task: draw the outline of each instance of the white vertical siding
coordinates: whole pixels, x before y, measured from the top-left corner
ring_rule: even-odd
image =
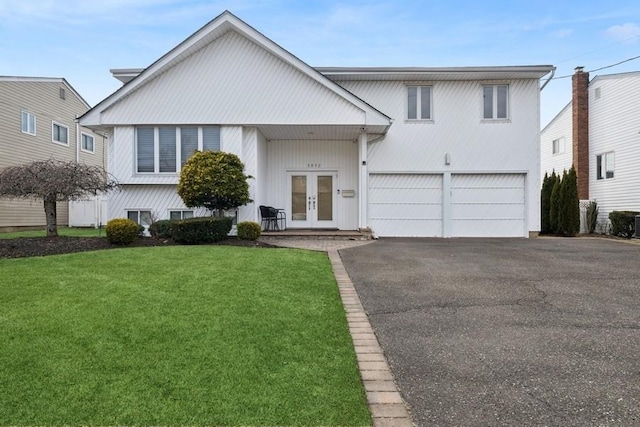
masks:
[[[526,178],[526,218],[528,231],[538,231],[540,219],[539,197],[540,183],[539,84],[538,80],[513,80],[509,81],[428,81],[411,83],[432,86],[433,120],[421,122],[406,122],[406,83],[398,81],[344,81],[339,83],[352,92],[395,120],[384,140],[369,144],[368,165],[369,173],[392,172],[446,173],[491,172],[524,174]],[[509,121],[491,122],[482,120],[482,84],[509,83]],[[445,165],[445,157],[448,153],[451,165]]]
[[[258,133],[256,128],[244,128],[242,134],[242,149],[243,157],[240,159],[243,161],[245,168],[245,174],[254,177],[248,180],[250,198],[255,201],[239,208],[238,221],[258,221],[256,206],[255,202],[257,193],[256,177],[258,172],[258,164],[257,149],[258,143],[257,139]]]
[[[169,210],[194,210],[197,216],[203,216],[208,214],[208,210],[200,208],[195,210],[186,207],[177,193],[175,185],[159,185],[127,185],[119,192],[112,194],[109,200],[108,211],[108,215],[109,219],[127,217],[127,210],[151,210],[154,219],[169,219]]]
[[[353,230],[358,228],[358,179],[357,175],[358,147],[354,141],[267,141],[267,159],[268,169],[264,204],[284,208],[288,205],[288,193],[287,171],[324,170],[334,170],[338,172],[337,190],[356,190],[356,197],[344,197],[336,194],[338,228],[344,230]],[[320,165],[311,169],[310,165]]]
[[[640,72],[597,77],[592,81],[590,87],[590,155],[589,159],[590,197],[598,202],[601,221],[607,221],[609,212],[616,210],[640,210]],[[614,179],[596,180],[596,156],[609,151],[614,151]],[[598,87],[601,96],[596,100],[595,91]]]
[[[563,171],[571,168],[573,162],[572,135],[572,104],[570,103],[541,131],[541,144],[540,142],[541,158],[540,179],[542,179],[546,173],[550,175],[554,170],[561,175]],[[553,141],[564,137],[565,147],[564,152],[553,155]]]
[[[101,123],[111,125],[136,123],[141,124],[192,124],[212,122],[231,125],[238,124],[284,123],[297,124],[365,124],[365,112],[329,89],[236,32],[230,31],[135,91],[133,96],[127,96],[101,114]]]

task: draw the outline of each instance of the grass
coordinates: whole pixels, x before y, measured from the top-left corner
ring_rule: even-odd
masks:
[[[328,258],[322,253],[297,250],[202,246],[174,246],[121,249],[35,258],[0,260],[0,418],[0,425],[370,425],[371,421],[357,367],[344,313]]]
[[[59,236],[82,237],[104,237],[105,235],[104,229],[86,228],[81,228],[59,227],[58,232]],[[46,230],[36,230],[12,232],[0,232],[0,239],[10,239],[22,237],[46,237]]]

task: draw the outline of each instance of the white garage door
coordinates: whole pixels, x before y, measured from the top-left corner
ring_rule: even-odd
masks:
[[[372,174],[369,178],[369,219],[371,227],[377,236],[442,236],[442,175],[426,174]]]
[[[452,176],[451,207],[451,237],[525,237],[525,179],[523,174],[461,174]]]

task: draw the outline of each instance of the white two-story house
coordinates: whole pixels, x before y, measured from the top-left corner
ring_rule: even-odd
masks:
[[[109,133],[109,169],[123,185],[122,191],[110,196],[109,217],[129,217],[145,224],[156,218],[180,218],[200,213],[185,207],[175,191],[181,167],[194,150],[223,150],[240,156],[249,175],[252,203],[239,209],[238,219],[260,221],[259,205],[271,205],[286,210],[287,228],[356,230],[370,228],[376,236],[529,236],[539,231],[539,105],[540,79],[553,70],[553,66],[525,66],[440,68],[312,68],[229,12],[223,13],[145,69],[111,70],[126,84],[79,119],[82,125]]]
[[[592,80],[579,66],[573,76],[573,93],[571,102],[541,131],[541,173],[561,172],[574,165],[578,172],[578,187],[580,200],[594,200],[598,203],[600,230],[606,230],[609,222],[608,215],[611,211],[620,210],[640,211],[640,169],[637,164],[640,159],[640,72],[634,72],[595,76]]]

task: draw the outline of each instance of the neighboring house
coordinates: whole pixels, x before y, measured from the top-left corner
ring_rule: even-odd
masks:
[[[287,228],[371,229],[376,236],[527,236],[539,232],[539,103],[540,79],[552,70],[552,66],[429,68],[312,68],[230,13],[224,12],[147,68],[111,71],[126,84],[79,119],[82,125],[109,133],[110,170],[124,186],[122,191],[110,197],[109,217],[129,217],[147,225],[154,218],[178,218],[199,214],[185,207],[176,192],[180,168],[195,149],[221,150],[238,154],[251,177],[250,190],[253,203],[239,209],[238,219],[260,221],[258,205],[270,205],[286,210]]]
[[[640,169],[637,164],[640,159],[640,72],[635,72],[596,76],[589,82],[589,74],[578,67],[573,77],[573,92],[571,102],[541,131],[541,176],[554,170],[560,173],[574,165],[577,171],[580,201],[595,200],[599,207],[599,221],[603,224],[608,224],[608,214],[614,210],[631,210],[640,211]]]
[[[64,78],[16,77],[0,76],[0,168],[28,163],[33,161],[52,159],[67,161],[75,160],[81,162],[106,167],[105,156],[105,138],[89,129],[80,127],[76,119],[91,108]],[[42,200],[0,199],[0,230],[25,227],[36,228],[46,224]],[[57,209],[57,219],[59,225],[73,224],[75,214],[69,215],[69,202],[59,202]],[[76,203],[77,225],[95,225],[95,215],[90,223],[84,223],[79,214],[84,213],[96,203]]]

